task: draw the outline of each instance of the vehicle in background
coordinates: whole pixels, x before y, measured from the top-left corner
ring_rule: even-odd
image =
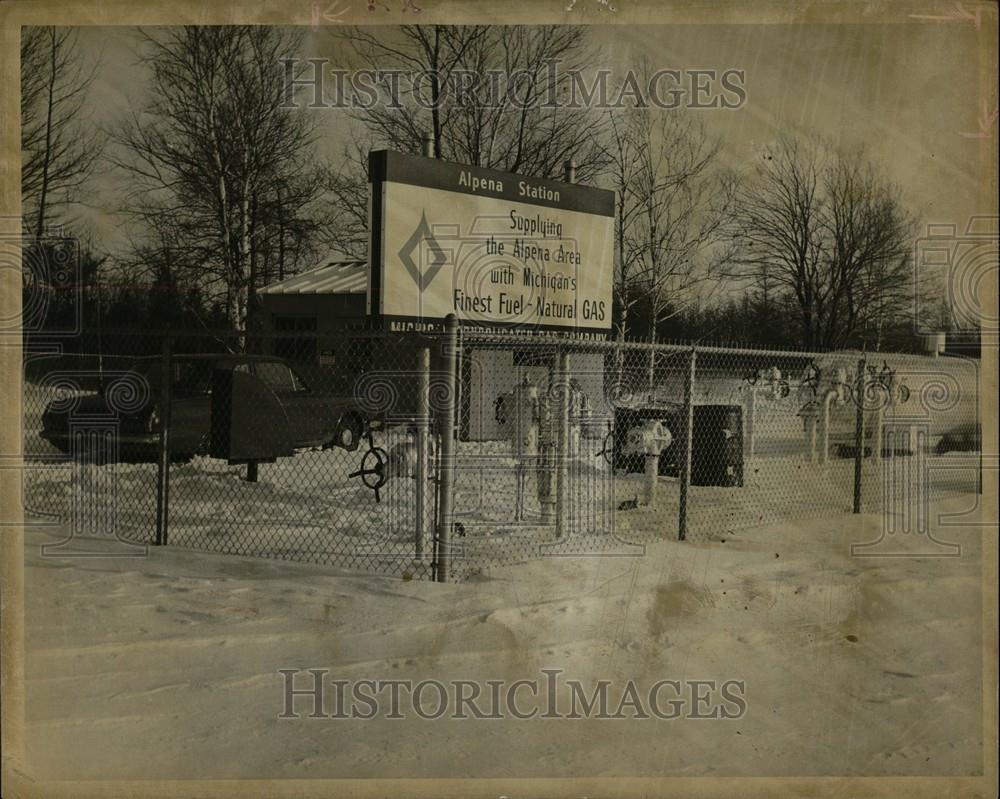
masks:
[[[969,422],[955,427],[943,434],[935,446],[935,452],[939,455],[952,451],[961,452],[979,451],[981,447],[981,429],[978,423]]]
[[[211,424],[211,396],[213,371],[219,369],[245,372],[252,375],[273,393],[286,416],[295,448],[336,446],[349,451],[356,449],[368,426],[364,417],[351,399],[309,384],[284,360],[276,357],[238,354],[173,355],[172,362],[170,448],[172,457],[181,460],[208,453]],[[63,452],[69,453],[73,447],[71,424],[74,419],[96,418],[116,420],[118,455],[123,459],[152,460],[157,458],[162,414],[161,403],[162,361],[159,357],[139,358],[97,394],[51,401],[43,412],[41,437]],[[124,395],[136,390],[140,402],[116,403],[115,382],[124,380],[130,384]],[[267,425],[274,421],[261,418],[260,425]],[[127,411],[115,405],[128,406]]]

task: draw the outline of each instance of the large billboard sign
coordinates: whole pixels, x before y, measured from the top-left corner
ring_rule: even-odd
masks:
[[[453,312],[461,322],[489,326],[601,333],[611,328],[612,300],[614,192],[560,182],[534,178],[389,151],[370,154],[371,207],[371,268],[369,272],[369,313],[391,324],[438,323]]]

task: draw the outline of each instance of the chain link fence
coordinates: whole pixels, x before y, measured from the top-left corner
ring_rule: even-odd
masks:
[[[927,533],[930,502],[948,494],[977,491],[979,478],[978,375],[976,363],[949,358],[754,350],[573,339],[465,330],[454,344],[447,334],[289,331],[250,335],[105,331],[98,342],[76,342],[84,351],[68,352],[60,345],[26,341],[24,397],[25,510],[30,517],[67,522],[66,548],[83,552],[92,538],[115,538],[126,555],[155,543],[224,553],[305,561],[418,579],[461,579],[534,557],[566,555],[640,555],[644,544],[659,540],[725,541],[751,527],[856,512],[883,514],[883,530]]]

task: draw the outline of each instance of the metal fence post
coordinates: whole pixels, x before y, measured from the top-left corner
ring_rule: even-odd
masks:
[[[888,406],[888,396],[880,390],[879,395],[876,399],[877,405],[875,411],[872,451],[873,460],[877,463],[881,462],[882,458],[884,434],[884,414],[885,410]]]
[[[553,405],[558,389],[558,364],[557,360],[548,371],[548,385],[546,391],[539,393],[539,434],[538,453],[535,460],[536,468],[536,483],[540,514],[540,524],[547,526],[555,522],[555,504],[553,494],[553,473],[555,469],[554,459],[556,444],[553,434],[557,420]],[[555,436],[559,431],[555,429]]]
[[[463,373],[465,352],[462,331],[459,326],[457,333],[456,360],[455,397],[455,424],[454,433],[456,440],[461,437],[463,406]]]
[[[164,336],[162,347],[160,383],[156,405],[160,418],[157,482],[157,492],[155,545],[166,545],[168,539],[169,497],[170,443],[169,439],[172,396],[172,342],[169,336]]]
[[[450,560],[450,543],[453,514],[455,427],[456,414],[457,346],[458,320],[454,314],[449,314],[445,321],[446,332],[443,343],[443,355],[446,389],[443,393],[445,406],[441,409],[440,438],[440,469],[437,536],[438,543],[436,572],[437,582],[446,582],[449,576]]]
[[[417,350],[417,368],[418,376],[417,399],[417,424],[416,431],[417,461],[415,473],[416,490],[415,559],[421,560],[425,557],[427,514],[426,502],[428,469],[428,446],[430,422],[429,394],[430,390],[430,349],[425,347]]]
[[[689,491],[691,479],[693,426],[693,400],[696,364],[696,348],[691,348],[688,365],[685,376],[683,396],[683,409],[682,420],[683,426],[681,432],[679,473],[680,485],[678,520],[678,540],[686,540],[688,529],[688,513]]]
[[[853,513],[858,515],[861,511],[861,498],[865,424],[864,413],[866,378],[866,361],[864,357],[858,361],[856,384],[856,412],[855,445],[854,479],[853,494]]]
[[[558,400],[556,424],[557,428],[556,457],[555,533],[557,538],[563,538],[566,533],[566,520],[569,455],[569,414],[570,398],[569,375],[569,357],[565,350],[560,350],[557,355],[556,364],[556,396]]]

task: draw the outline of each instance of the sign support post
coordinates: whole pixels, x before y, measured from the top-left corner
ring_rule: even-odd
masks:
[[[172,343],[170,337],[166,336],[162,343],[159,405],[160,421],[157,480],[156,529],[154,545],[166,545],[168,540],[170,447],[170,433],[173,371],[172,362]]]
[[[558,415],[555,420],[557,433],[555,461],[556,465],[555,530],[556,538],[562,539],[566,536],[567,522],[567,493],[569,481],[569,413],[570,397],[569,374],[569,357],[565,350],[560,349],[556,358],[556,411]]]
[[[430,380],[430,349],[424,346],[417,353],[418,386],[417,397],[417,421],[416,430],[417,462],[415,472],[416,493],[415,548],[415,560],[423,560],[425,555],[427,516],[426,508],[429,446],[430,409],[429,402]]]
[[[691,480],[693,434],[694,404],[694,388],[696,364],[696,351],[693,347],[689,355],[688,366],[685,376],[683,395],[683,410],[680,451],[679,476],[680,480],[678,514],[678,540],[686,540],[688,529],[688,517],[689,495]]]
[[[866,373],[866,358],[861,358],[858,363],[856,385],[856,410],[854,475],[853,498],[853,514],[860,514],[862,502],[862,482],[864,451],[865,427],[864,411],[865,407]]]
[[[446,582],[449,578],[451,554],[450,550],[453,519],[453,503],[455,456],[455,401],[456,397],[458,318],[452,313],[445,319],[446,331],[443,343],[444,377],[446,381],[440,427],[440,449],[441,455],[439,491],[439,513],[437,533],[438,540],[436,574],[438,582]]]

